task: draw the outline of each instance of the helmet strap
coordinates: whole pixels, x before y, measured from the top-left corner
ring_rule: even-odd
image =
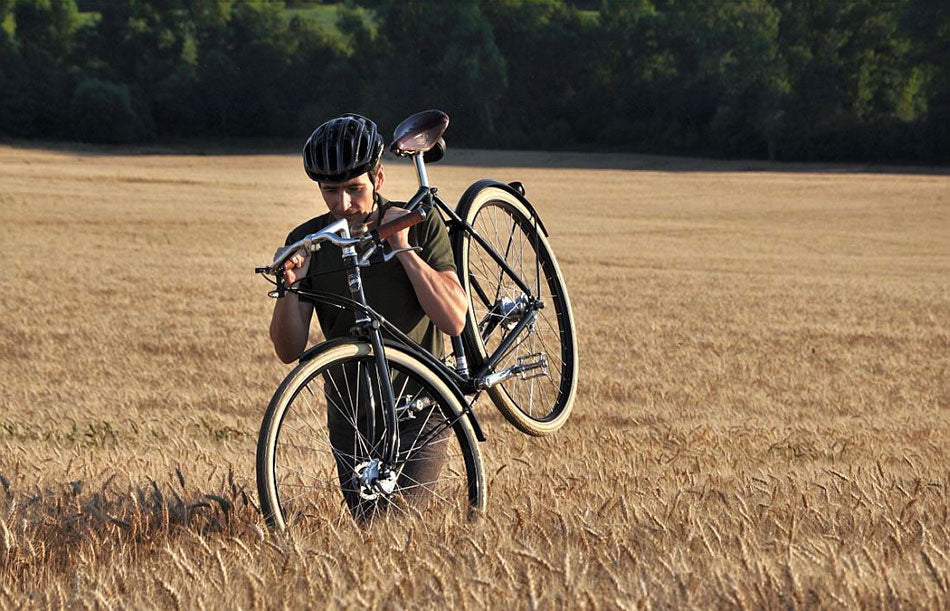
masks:
[[[361,234],[368,232],[368,224],[372,215],[376,210],[378,206],[379,202],[379,196],[374,187],[373,198],[373,205],[369,213],[365,216],[360,225],[356,233]]]

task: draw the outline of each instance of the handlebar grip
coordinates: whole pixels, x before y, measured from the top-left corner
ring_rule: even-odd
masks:
[[[422,210],[418,209],[408,214],[406,214],[390,222],[379,226],[376,230],[376,232],[380,239],[385,239],[394,234],[402,230],[415,225],[423,221],[426,217],[426,213]]]

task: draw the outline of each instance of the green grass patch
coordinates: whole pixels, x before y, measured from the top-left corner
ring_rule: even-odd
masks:
[[[329,29],[336,29],[339,16],[339,4],[320,4],[307,7],[284,8],[284,16],[289,20],[296,16],[302,18]]]
[[[339,32],[338,27],[343,3],[334,3],[330,4],[310,4],[284,8],[284,15],[287,20],[297,17],[304,19],[327,31],[334,32]],[[375,32],[378,25],[372,12],[363,8],[350,9],[355,11],[372,32]]]
[[[584,9],[578,11],[580,17],[583,22],[588,25],[592,25],[597,23],[600,18],[600,10],[594,10]]]
[[[80,11],[78,14],[78,26],[82,27],[95,25],[101,18],[101,12],[97,11]]]

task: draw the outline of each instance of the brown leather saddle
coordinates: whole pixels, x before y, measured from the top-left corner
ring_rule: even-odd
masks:
[[[394,132],[394,139],[390,146],[390,151],[394,154],[401,157],[410,156],[422,153],[424,162],[431,163],[437,161],[443,157],[447,146],[442,136],[450,122],[447,114],[441,111],[432,109],[417,113],[402,121],[396,128]]]

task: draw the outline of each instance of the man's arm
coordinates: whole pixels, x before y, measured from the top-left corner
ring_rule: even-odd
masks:
[[[424,311],[440,330],[451,336],[459,335],[464,327],[467,308],[467,300],[454,270],[437,271],[414,251],[406,251],[397,255],[410,280],[417,298]],[[408,228],[390,236],[387,240],[394,250],[409,248]],[[386,210],[383,222],[390,222],[409,212],[404,209],[393,206]]]
[[[464,327],[467,308],[467,301],[455,271],[449,270],[440,272],[434,269],[413,251],[408,251],[396,255],[408,276],[422,308],[439,329],[451,336],[459,335]]]
[[[301,302],[296,294],[290,293],[284,297],[276,300],[275,306],[270,327],[270,336],[278,357],[285,363],[291,363],[303,352],[307,344],[310,322],[313,310],[313,304],[306,302]]]
[[[275,306],[270,327],[270,336],[278,356],[284,363],[291,363],[303,352],[306,347],[313,310],[313,303],[301,302],[296,293],[289,293],[282,298],[276,299]],[[305,276],[310,262],[309,252],[300,251],[285,263],[285,279],[290,284]]]

